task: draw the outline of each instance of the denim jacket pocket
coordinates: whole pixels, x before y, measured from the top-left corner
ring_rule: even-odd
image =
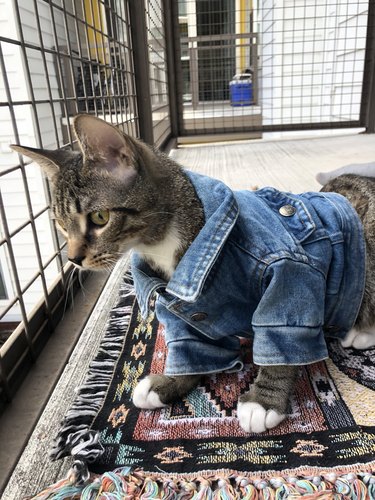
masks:
[[[307,239],[315,230],[316,226],[310,212],[300,198],[278,191],[272,188],[265,188],[257,192],[257,195],[261,197],[271,210],[272,209],[276,213],[284,227],[292,234],[297,242],[301,243]]]

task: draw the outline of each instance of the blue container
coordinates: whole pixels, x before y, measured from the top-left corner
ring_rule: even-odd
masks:
[[[229,83],[230,89],[230,102],[232,106],[247,106],[253,104],[253,87],[251,79],[248,74],[240,74],[234,76],[232,81]]]

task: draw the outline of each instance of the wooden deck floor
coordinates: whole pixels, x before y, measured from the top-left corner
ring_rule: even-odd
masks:
[[[320,189],[315,177],[317,172],[330,170],[351,163],[365,163],[375,161],[375,135],[363,135],[293,140],[269,141],[253,141],[239,143],[182,148],[172,152],[172,156],[187,168],[208,175],[221,179],[234,189],[244,189],[269,185],[284,190],[297,192]],[[42,490],[45,486],[63,478],[70,466],[70,459],[52,463],[48,460],[48,452],[52,439],[55,435],[60,421],[74,396],[74,388],[81,383],[90,359],[95,353],[105,328],[106,321],[111,307],[116,302],[117,290],[126,262],[122,262],[115,270],[105,288],[93,315],[90,319],[72,356],[64,372],[23,453],[2,497],[3,500],[18,500]],[[1,443],[1,447],[6,447],[6,443]]]
[[[254,141],[181,148],[172,152],[172,156],[181,164],[187,168],[222,180],[234,189],[246,189],[255,186],[262,187],[268,185],[285,191],[298,192],[319,189],[319,184],[314,180],[317,172],[331,170],[352,163],[375,162],[375,135],[361,134],[357,135],[291,140],[265,141],[258,140]]]

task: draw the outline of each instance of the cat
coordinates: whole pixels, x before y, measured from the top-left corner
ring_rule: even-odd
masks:
[[[111,268],[126,251],[133,250],[133,271],[137,283],[146,280],[146,288],[136,287],[138,298],[147,311],[147,299],[158,290],[157,314],[162,322],[166,319],[166,335],[169,340],[169,355],[176,373],[149,375],[142,379],[135,388],[132,401],[138,408],[153,409],[163,407],[184,396],[199,383],[202,373],[213,372],[222,363],[233,369],[241,368],[241,362],[232,354],[238,347],[238,335],[228,339],[224,336],[215,339],[205,336],[201,331],[216,327],[203,309],[190,314],[197,298],[193,293],[202,293],[209,287],[215,291],[207,305],[208,311],[213,306],[210,301],[218,302],[220,326],[230,327],[234,317],[245,313],[243,303],[237,304],[236,287],[256,286],[256,267],[251,280],[243,284],[236,270],[242,271],[247,268],[233,259],[233,269],[223,269],[223,254],[228,234],[236,230],[238,238],[242,237],[233,207],[232,192],[223,184],[186,171],[169,157],[122,133],[115,127],[95,117],[83,114],[75,117],[73,126],[81,151],[59,150],[53,151],[13,145],[12,149],[29,157],[40,165],[49,179],[52,189],[52,213],[58,228],[67,239],[69,259],[81,269],[99,270]],[[352,321],[346,337],[341,339],[344,346],[364,349],[375,345],[375,179],[346,173],[328,181],[320,194],[305,199],[304,203],[326,202],[324,193],[333,192],[340,193],[350,201],[363,224],[366,248],[366,280],[363,299],[358,295],[360,310],[354,326]],[[259,433],[276,426],[286,418],[299,369],[298,364],[271,363],[262,363],[252,389],[240,397],[237,409],[239,423],[245,432]],[[272,217],[280,219],[279,228],[290,225],[290,232],[298,230],[313,251],[318,243],[310,236],[315,234],[309,214],[303,226],[296,228],[296,209],[304,216],[304,204],[294,198],[272,190],[260,191],[252,198],[259,209],[251,223],[268,225],[267,215],[262,219],[261,207],[281,197],[292,202],[284,203]],[[309,318],[308,287],[314,300],[315,283],[302,284],[302,291],[296,291],[294,301],[306,295],[305,307],[293,313],[297,323],[300,314]],[[247,255],[253,259],[258,247],[267,248],[276,236],[270,232],[268,241],[261,241],[257,233],[251,236],[257,240],[253,249],[244,234]],[[365,265],[363,252],[348,260],[352,275],[358,263],[358,276]],[[215,289],[215,280],[209,276],[230,277],[230,286]],[[291,340],[285,350],[298,351],[298,345]],[[221,204],[219,210],[210,212],[210,201]],[[186,358],[197,364],[197,369],[185,367]],[[224,211],[227,217],[213,222],[216,215]],[[202,277],[202,272],[209,267],[211,275]],[[321,287],[321,273],[315,273],[313,279],[318,279]],[[363,285],[357,276],[355,291]],[[194,269],[194,276],[180,271]],[[302,256],[297,268],[305,268]],[[176,275],[183,276],[183,282],[176,282]],[[244,251],[236,240],[236,251]],[[219,302],[227,294],[230,298],[224,303]],[[288,304],[288,293],[281,298]],[[199,185],[204,195],[198,197]],[[168,330],[168,322],[176,327]],[[236,198],[248,195],[241,192]],[[186,267],[188,254],[190,267]],[[277,271],[277,258],[273,272]]]

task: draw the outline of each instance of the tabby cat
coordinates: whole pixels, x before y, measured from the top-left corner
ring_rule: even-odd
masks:
[[[81,269],[99,270],[111,268],[122,255],[131,249],[165,282],[169,281],[182,258],[205,224],[205,215],[202,203],[185,171],[170,158],[150,148],[141,142],[123,134],[110,124],[89,115],[78,115],[74,120],[74,129],[81,151],[60,150],[52,151],[13,145],[14,150],[27,156],[39,163],[51,182],[53,197],[52,213],[57,226],[68,241],[68,258]],[[363,224],[367,250],[367,272],[364,298],[356,323],[343,342],[344,346],[367,348],[375,344],[375,180],[355,175],[345,175],[331,180],[324,186],[323,191],[332,191],[344,194],[355,208]],[[286,416],[298,371],[298,366],[276,366],[260,366],[256,380],[250,391],[241,396],[237,412],[241,427],[247,432],[262,432],[279,424]],[[164,406],[182,397],[199,383],[200,374],[187,375],[150,375],[140,381],[134,392],[133,400],[136,407],[152,409]]]

